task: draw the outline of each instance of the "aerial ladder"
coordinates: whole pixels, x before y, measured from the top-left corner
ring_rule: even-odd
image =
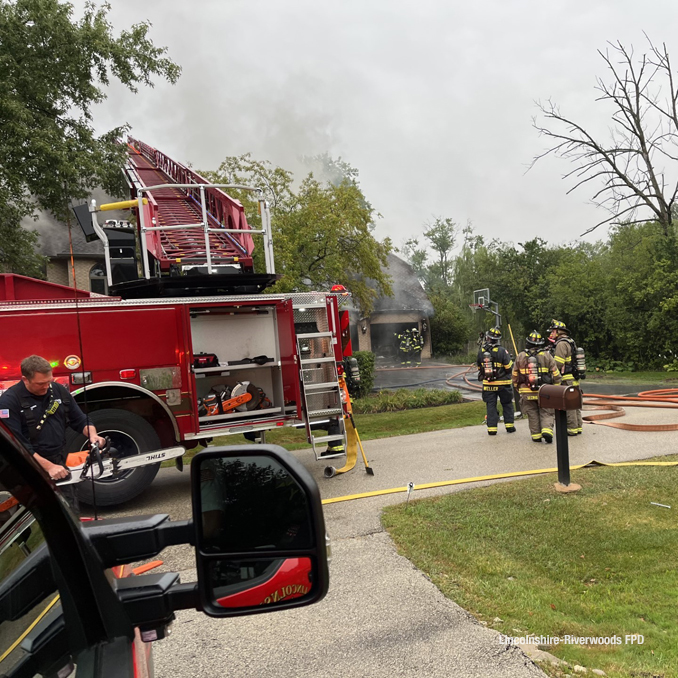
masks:
[[[271,229],[270,209],[261,189],[242,185],[211,183],[194,171],[147,144],[130,137],[127,142],[128,158],[124,171],[132,196],[129,201],[100,205],[79,206],[75,211],[89,241],[99,237],[103,243],[109,289],[123,298],[208,293],[258,293],[276,280]],[[252,229],[248,224],[242,204],[225,192],[225,188],[253,191],[258,199],[261,218],[261,229]],[[114,221],[98,224],[97,213],[124,208],[132,209],[137,225]],[[266,274],[255,274],[252,255],[254,244],[252,235],[262,235]],[[141,279],[136,274],[137,264],[135,255],[137,243],[141,258]],[[128,263],[129,276],[114,274],[121,269],[123,260]],[[183,284],[182,279],[188,273],[191,277],[190,283]],[[91,222],[91,233],[86,232]]]

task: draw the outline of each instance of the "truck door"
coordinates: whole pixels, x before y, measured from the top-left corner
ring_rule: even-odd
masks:
[[[296,345],[296,335],[294,325],[294,316],[293,301],[289,299],[277,303],[278,339],[280,353],[285,409],[285,414],[291,414],[301,419],[301,399],[299,366]]]

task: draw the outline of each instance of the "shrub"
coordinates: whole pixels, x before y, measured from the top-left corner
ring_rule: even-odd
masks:
[[[375,353],[368,351],[357,351],[352,354],[357,359],[360,375],[360,381],[357,387],[357,398],[362,398],[370,394],[374,385],[375,377]]]
[[[589,361],[590,367],[587,371],[603,372],[608,373],[626,371],[630,369],[628,365],[622,361],[611,359],[600,358]]]
[[[438,406],[458,403],[462,402],[462,395],[457,391],[418,388],[413,390],[401,389],[393,391],[385,390],[381,391],[375,395],[359,398],[353,401],[353,411],[357,414],[370,414]]]

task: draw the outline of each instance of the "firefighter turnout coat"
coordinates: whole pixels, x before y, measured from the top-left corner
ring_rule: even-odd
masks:
[[[496,391],[501,387],[511,387],[511,370],[513,362],[507,350],[500,345],[486,345],[479,350],[477,357],[477,365],[482,376],[483,391]],[[492,371],[489,375],[484,367],[484,352],[490,352],[492,367]]]
[[[576,359],[574,345],[574,341],[568,336],[563,335],[556,339],[553,351],[553,355],[558,368],[562,376],[562,384],[568,386],[579,386],[579,381],[575,377],[574,371],[576,366],[575,361]]]
[[[528,400],[538,400],[538,386],[545,384],[556,384],[560,382],[561,376],[557,366],[556,361],[546,348],[541,348],[534,351],[524,351],[519,354],[514,364],[512,377],[513,385],[518,391],[521,396]],[[529,382],[529,365],[528,360],[533,355],[537,361],[537,388],[532,389]]]
[[[499,415],[497,407],[497,400],[501,403],[504,418],[504,422],[507,433],[515,432],[514,418],[513,395],[511,377],[511,370],[513,362],[507,350],[503,346],[486,343],[478,352],[477,361],[479,369],[479,378],[482,377],[483,387],[482,399],[486,404],[486,422],[488,434],[493,436],[497,434]],[[485,366],[485,353],[489,353],[488,361],[489,365]]]
[[[566,386],[574,386],[579,387],[579,383],[576,361],[576,346],[574,340],[565,334],[561,334],[556,339],[553,349],[553,354],[558,368],[562,376],[562,384]],[[567,410],[567,432],[569,436],[574,436],[583,432],[583,422],[581,410]]]

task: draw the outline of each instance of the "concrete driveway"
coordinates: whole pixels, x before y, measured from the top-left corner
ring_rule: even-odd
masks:
[[[154,647],[157,675],[178,678],[216,675],[297,677],[302,676],[413,676],[522,677],[545,675],[517,648],[501,645],[496,632],[484,627],[453,602],[445,598],[431,582],[407,560],[398,555],[378,519],[383,506],[406,499],[401,493],[326,505],[324,514],[333,543],[330,592],[323,602],[307,608],[231,620],[213,620],[193,611],[178,612],[172,635]],[[316,462],[308,450],[295,453],[317,478],[324,499],[402,486],[414,481],[416,498],[465,489],[464,485],[417,491],[417,484],[556,466],[555,445],[536,445],[529,440],[525,421],[517,421],[518,434],[489,437],[481,426],[371,441],[364,445],[375,475],[367,475],[360,464],[352,472],[330,479],[323,478],[323,464]],[[572,465],[589,461],[626,461],[675,452],[676,433],[633,433],[587,424],[583,435],[569,440]],[[164,468],[151,489],[139,500],[127,505],[125,513],[169,512],[174,520],[191,517],[188,475]],[[165,568],[181,572],[183,582],[196,580],[192,553],[189,547],[172,547],[164,552]],[[626,421],[637,423],[674,423],[678,418],[676,410],[628,410]]]

